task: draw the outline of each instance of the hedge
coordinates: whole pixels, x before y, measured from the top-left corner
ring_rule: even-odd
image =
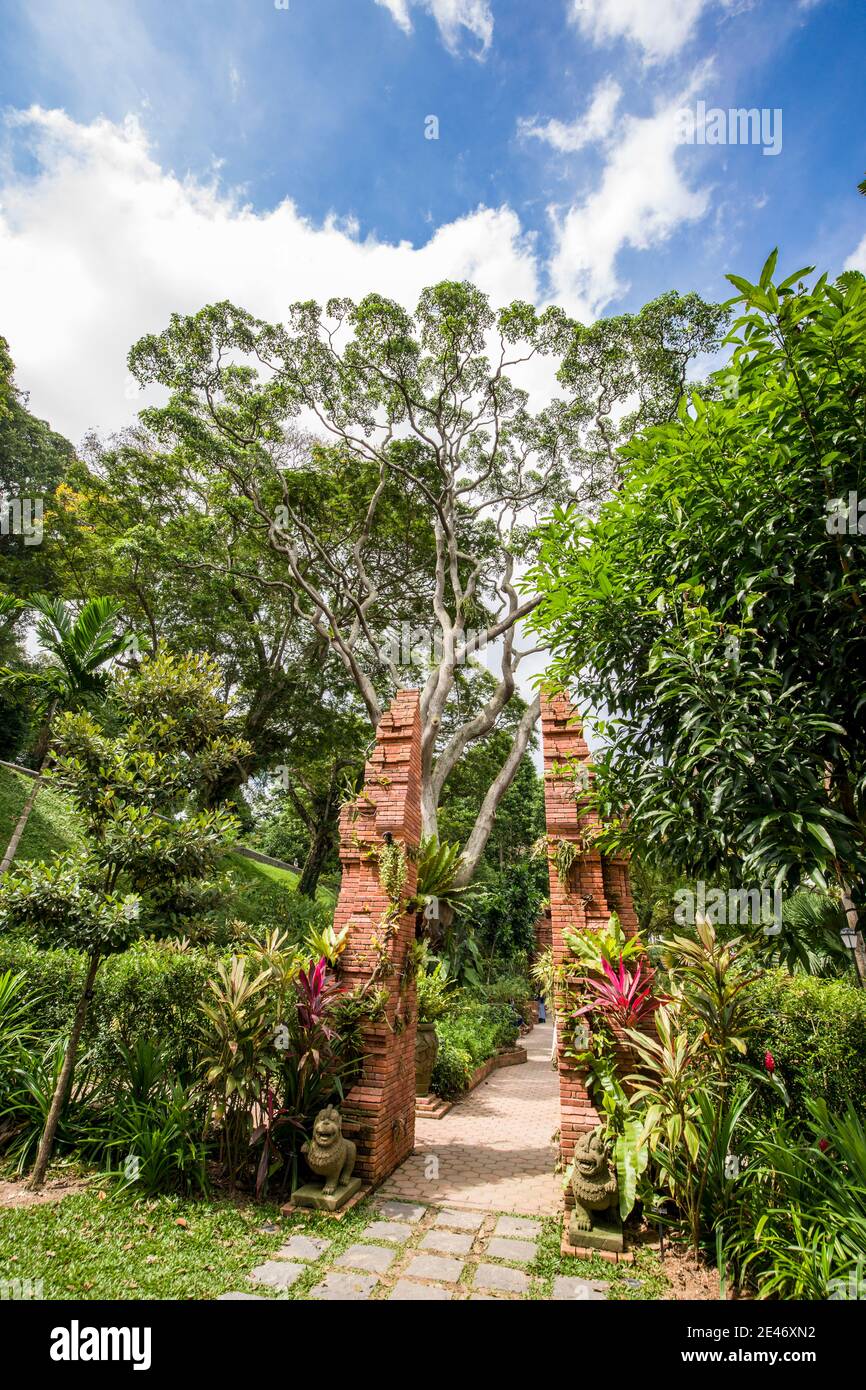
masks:
[[[501,1049],[513,1046],[519,1033],[519,1018],[510,1004],[483,1004],[465,997],[460,999],[449,1013],[435,1024],[440,1046],[431,1081],[432,1092],[446,1099],[453,1098],[466,1090],[474,1070]]]
[[[205,998],[206,982],[214,971],[216,952],[199,948],[180,951],[152,943],[138,943],[127,951],[104,961],[98,973],[83,1040],[84,1047],[109,1077],[119,1065],[118,1041],[130,1046],[142,1038],[158,1044],[170,1066],[182,1075],[191,1075],[196,1065],[196,1034],[201,1022],[199,1003]],[[38,1029],[46,1044],[69,1027],[84,982],[85,960],[78,952],[42,949],[25,941],[0,936],[0,974],[8,970],[25,975],[29,990],[38,998]]]
[[[843,980],[831,980],[774,970],[762,975],[749,992],[749,1006],[755,1030],[749,1044],[750,1060],[760,1068],[769,1050],[790,1097],[792,1118],[806,1120],[805,1097],[824,1098],[831,1112],[841,1114],[849,1102],[861,1113],[866,1113],[866,992]]]

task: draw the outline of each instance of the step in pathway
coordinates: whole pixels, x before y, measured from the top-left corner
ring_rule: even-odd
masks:
[[[219,1302],[294,1296],[290,1291],[304,1278],[304,1299],[328,1301],[467,1301],[551,1298],[558,1301],[604,1301],[609,1283],[568,1276],[556,1276],[549,1294],[543,1277],[533,1272],[542,1232],[542,1221],[512,1214],[433,1206],[380,1198],[373,1208],[370,1221],[349,1247],[336,1253],[334,1240],[294,1232],[273,1257],[251,1271],[248,1288],[221,1294]]]

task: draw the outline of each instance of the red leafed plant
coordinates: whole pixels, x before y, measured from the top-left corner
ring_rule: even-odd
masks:
[[[594,996],[575,1015],[593,1013],[625,1028],[639,1028],[653,1013],[661,1001],[652,995],[652,984],[656,971],[639,960],[633,969],[627,968],[621,955],[617,970],[604,958],[600,964],[606,978],[584,977],[581,983]]]

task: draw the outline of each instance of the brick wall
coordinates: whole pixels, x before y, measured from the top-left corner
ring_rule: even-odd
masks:
[[[582,802],[574,774],[581,763],[589,786],[594,775],[582,728],[569,701],[562,695],[542,701],[541,715],[544,757],[545,806],[547,826],[553,958],[557,966],[572,958],[562,936],[566,930],[602,930],[615,910],[627,936],[637,931],[637,919],[632,902],[627,859],[603,856],[589,846],[599,825],[597,815]],[[558,1058],[561,1112],[560,1145],[564,1164],[570,1162],[578,1135],[600,1122],[587,1092],[585,1072],[575,1066],[564,1056],[564,1030],[560,1012],[557,1008]],[[562,882],[554,860],[559,840],[581,844],[581,850]]]
[[[408,898],[415,894],[417,872],[413,854],[420,841],[420,716],[418,691],[400,691],[379,723],[375,748],[367,764],[363,790],[355,801],[344,806],[340,820],[340,851],[343,873],[334,926],[336,931],[349,927],[349,941],[340,963],[340,986],[347,990],[367,981],[377,966],[383,971],[381,985],[388,990],[387,1022],[365,1027],[363,1075],[343,1103],[344,1132],[358,1144],[357,1174],[376,1185],[412,1152],[414,1145],[415,1087],[415,984],[404,976],[407,954],[415,935],[415,914],[407,912],[383,928],[391,903],[379,880],[378,852],[388,839],[406,846],[408,874],[403,895]]]

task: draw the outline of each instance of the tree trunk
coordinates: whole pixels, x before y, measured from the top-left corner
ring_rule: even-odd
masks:
[[[5,873],[10,867],[15,857],[22,837],[35,804],[39,792],[44,784],[44,780],[41,775],[33,779],[32,788],[28,794],[0,866],[0,874]]]
[[[842,906],[845,911],[848,929],[854,932],[854,945],[853,954],[859,984],[861,988],[866,988],[866,951],[864,947],[863,935],[859,927],[859,914],[851,895],[851,888],[843,881],[842,886]]]
[[[37,769],[40,775],[33,780],[33,785],[26,799],[18,821],[9,842],[0,867],[0,875],[10,869],[40,790],[44,784],[44,779],[41,774],[48,754],[52,722],[57,708],[57,699],[50,706],[38,738],[36,749]]]
[[[312,836],[310,846],[302,870],[297,887],[299,894],[315,899],[319,879],[326,856],[331,846],[334,821],[329,809],[329,813],[319,821]]]
[[[53,1148],[59,1120],[72,1080],[79,1042],[92,995],[93,986],[100,961],[98,954],[90,957],[84,988],[78,1002],[63,1064],[39,1146],[35,1164],[28,1183],[31,1190],[37,1190],[43,1186],[48,1164]]]
[[[534,727],[540,715],[540,695],[536,695],[525,711],[516,730],[510,751],[503,765],[486,794],[474,826],[465,847],[455,879],[455,887],[465,887],[472,881],[491,831],[499,803],[509,788],[528,745]]]

